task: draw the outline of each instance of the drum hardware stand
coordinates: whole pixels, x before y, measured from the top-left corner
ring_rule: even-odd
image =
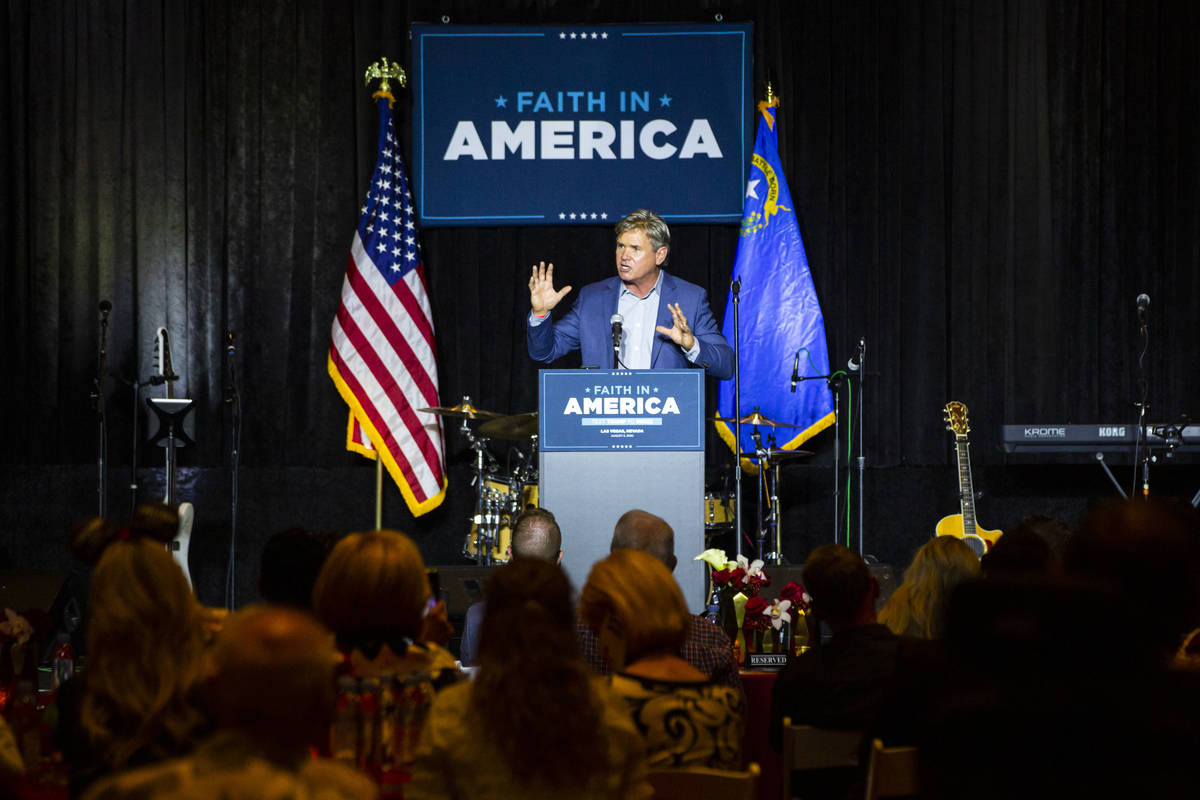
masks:
[[[476,500],[473,520],[475,527],[476,563],[482,566],[491,564],[492,558],[491,550],[498,524],[498,511],[495,507],[495,498],[491,497],[486,487],[486,476],[485,461],[487,438],[475,436],[464,417],[460,429],[467,438],[471,449],[475,451],[475,475],[473,479],[476,490]],[[468,533],[467,545],[469,545],[472,534]],[[464,397],[464,404],[469,404],[469,398]]]

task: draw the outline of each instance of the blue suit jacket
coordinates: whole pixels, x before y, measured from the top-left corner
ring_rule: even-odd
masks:
[[[610,368],[612,363],[611,316],[616,313],[622,284],[618,276],[583,286],[572,309],[558,321],[549,320],[537,326],[527,325],[527,344],[530,357],[537,361],[551,362],[576,349],[581,350],[582,365]],[[681,349],[663,334],[655,332],[650,368],[665,369],[703,367],[710,376],[726,380],[733,376],[734,362],[733,351],[721,333],[709,306],[706,290],[663,271],[657,324],[670,328],[673,324],[668,304],[679,304],[687,318],[689,326],[700,345],[700,353],[695,364],[689,362]]]

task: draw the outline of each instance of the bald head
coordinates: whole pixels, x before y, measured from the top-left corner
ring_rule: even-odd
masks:
[[[676,565],[676,557],[674,551],[674,532],[670,525],[662,518],[643,510],[634,509],[627,512],[618,520],[614,530],[610,552],[625,549],[638,550],[652,555],[673,571]]]
[[[213,710],[219,727],[283,736],[291,744],[310,744],[309,739],[322,736],[329,723],[333,705],[334,671],[337,660],[333,637],[316,619],[303,611],[276,606],[254,605],[229,616],[217,638],[212,653],[215,673],[209,684]]]
[[[513,560],[532,559],[553,562],[557,561],[561,550],[561,532],[553,514],[548,510],[540,508],[530,508],[521,514],[513,527],[511,543]]]

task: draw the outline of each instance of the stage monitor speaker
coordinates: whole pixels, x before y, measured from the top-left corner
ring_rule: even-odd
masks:
[[[467,609],[474,603],[482,599],[487,578],[497,566],[464,565],[466,566],[439,566],[430,568],[437,571],[439,585],[438,598],[446,603],[448,617],[458,619],[465,617]]]

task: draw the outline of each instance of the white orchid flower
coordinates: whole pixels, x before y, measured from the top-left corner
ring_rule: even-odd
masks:
[[[791,617],[789,610],[792,604],[790,600],[784,599],[770,605],[762,612],[770,621],[772,626],[778,631],[784,622],[791,623]]]
[[[743,568],[746,568],[747,577],[754,576],[764,578],[766,577],[763,571],[764,561],[760,559],[756,559]]]

